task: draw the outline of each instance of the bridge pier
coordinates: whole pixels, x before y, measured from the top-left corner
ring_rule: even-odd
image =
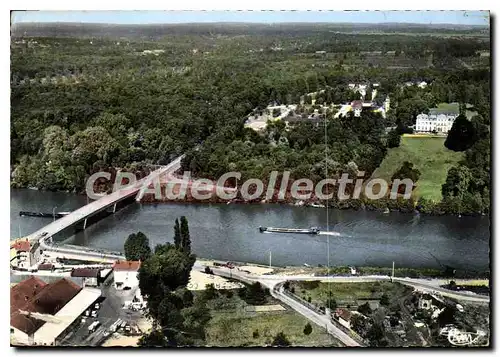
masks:
[[[114,203],[113,209],[113,213],[117,212],[116,211],[117,203]]]

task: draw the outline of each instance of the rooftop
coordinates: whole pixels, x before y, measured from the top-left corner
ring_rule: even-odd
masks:
[[[346,321],[350,321],[352,315],[350,311],[347,310],[342,308],[338,308],[336,311],[336,314],[344,320]]]
[[[29,241],[25,240],[19,240],[15,242],[15,243],[11,245],[11,249],[14,249],[18,251],[22,251],[29,252],[30,250],[30,245]]]
[[[11,320],[10,325],[30,335],[39,329],[46,322],[41,320],[21,314],[19,310],[30,312],[45,314],[54,315],[70,301],[73,297],[77,295],[81,288],[73,282],[67,279],[61,279],[51,284],[47,284],[34,277],[32,277],[19,283],[11,289]]]
[[[113,268],[114,271],[138,271],[141,265],[141,261],[118,261],[114,263]]]
[[[84,268],[76,268],[71,271],[71,276],[74,277],[91,277],[98,278],[101,270],[100,269]]]

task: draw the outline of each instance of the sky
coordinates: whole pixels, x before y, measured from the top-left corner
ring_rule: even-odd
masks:
[[[484,11],[14,11],[11,15],[12,24],[23,22],[76,22],[99,23],[132,24],[216,22],[245,22],[268,23],[291,22],[323,22],[372,23],[395,22],[405,23],[436,24],[489,25],[489,11]]]

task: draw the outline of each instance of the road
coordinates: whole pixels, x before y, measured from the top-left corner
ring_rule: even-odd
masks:
[[[101,287],[102,294],[102,298],[100,302],[100,307],[96,318],[88,317],[85,323],[81,323],[73,333],[62,341],[61,345],[66,346],[98,346],[107,338],[104,334],[111,326],[114,323],[119,319],[129,324],[133,324],[143,317],[142,313],[138,311],[134,311],[127,309],[123,309],[124,302],[132,300],[135,291],[130,290],[122,291],[116,291],[112,284],[112,278],[111,274]],[[101,324],[95,332],[89,333],[88,328],[93,321],[99,321]]]
[[[258,282],[269,288],[272,296],[283,302],[308,319],[319,326],[326,327],[328,332],[347,346],[352,347],[360,346],[360,344],[344,332],[335,326],[326,315],[322,315],[289,297],[283,293],[283,288],[281,284],[288,280],[292,281],[309,280],[315,280],[337,282],[354,282],[352,283],[379,281],[389,281],[392,279],[388,276],[338,276],[322,277],[306,275],[285,276],[281,275],[258,275],[241,272],[237,268],[233,269],[222,267],[210,267],[214,274],[229,278],[240,280],[247,283]],[[413,287],[424,292],[434,293],[438,292],[442,295],[465,301],[483,303],[489,303],[489,296],[473,295],[466,294],[462,292],[456,292],[439,287],[439,279],[431,279],[393,278],[393,280],[405,285]],[[193,268],[200,271],[204,271],[205,266],[196,262]]]
[[[321,315],[296,301],[284,294],[281,284],[287,280],[280,276],[273,276],[268,279],[271,276],[258,275],[254,275],[238,271],[237,269],[232,269],[211,267],[214,274],[243,281],[247,283],[259,282],[263,285],[269,288],[272,296],[293,308],[296,311],[317,325],[326,328],[327,332],[339,340],[345,345],[349,347],[359,347],[360,344],[334,325],[326,315]],[[195,264],[194,268],[202,271],[205,269],[199,264]]]

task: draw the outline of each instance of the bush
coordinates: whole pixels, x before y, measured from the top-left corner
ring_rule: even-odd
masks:
[[[204,272],[207,274],[212,274],[213,276],[213,272],[210,267],[206,266]]]
[[[310,335],[312,332],[312,327],[310,323],[307,323],[305,326],[303,331],[304,335]]]
[[[360,313],[366,316],[368,316],[370,315],[372,311],[368,303],[366,303],[364,304],[359,306],[357,310]]]
[[[210,300],[214,299],[217,295],[218,293],[216,289],[215,288],[214,284],[207,284],[206,286],[206,290],[204,291],[203,296],[206,300]]]
[[[259,338],[260,334],[259,336],[259,332],[257,328],[256,330],[254,330],[252,335],[254,339]]]
[[[386,306],[388,306],[390,302],[389,299],[388,295],[384,293],[381,298],[380,300],[380,304]]]
[[[273,347],[274,346],[278,346],[283,347],[290,346],[291,343],[283,332],[279,332],[274,338],[272,342]]]

